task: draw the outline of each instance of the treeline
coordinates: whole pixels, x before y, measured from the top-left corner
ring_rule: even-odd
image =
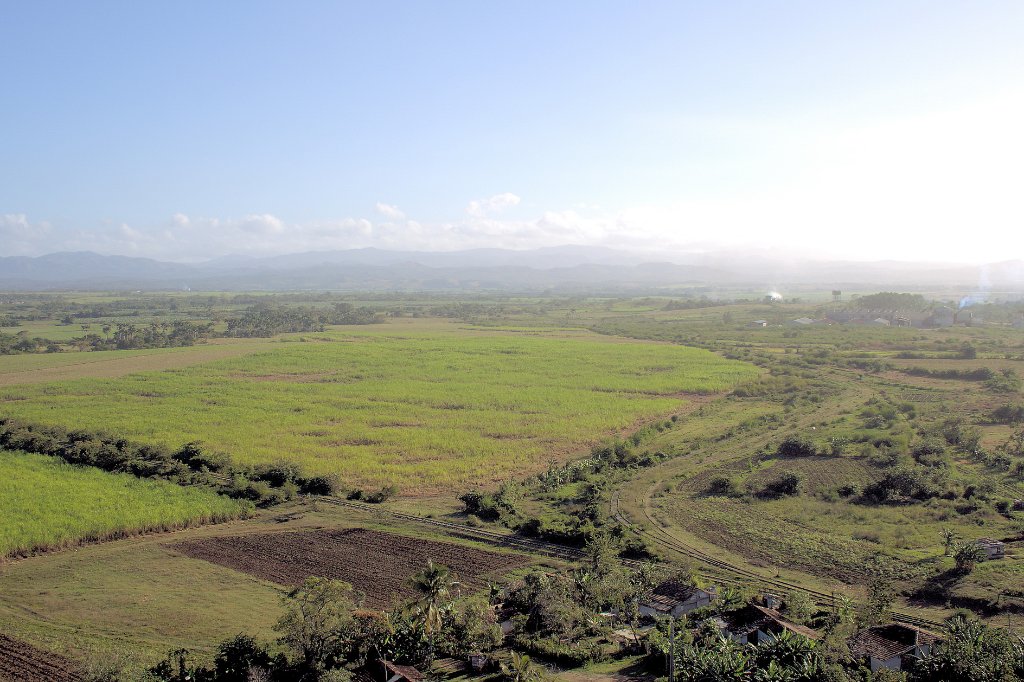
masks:
[[[302,307],[288,307],[260,304],[247,308],[241,316],[227,319],[227,337],[269,337],[279,333],[296,332],[323,332],[327,325],[362,325],[380,322],[383,318],[375,310],[364,307],[355,307],[347,303],[337,303],[330,308],[323,309]]]
[[[248,467],[234,466],[227,455],[210,451],[193,441],[173,450],[161,445],[140,444],[118,436],[81,430],[70,430],[57,426],[33,424],[0,416],[0,450],[17,450],[57,457],[72,464],[95,467],[109,472],[128,473],[145,478],[162,478],[183,485],[207,485],[230,497],[249,500],[260,506],[268,506],[288,500],[298,494],[331,495],[338,489],[337,481],[327,476],[305,476],[297,466],[285,463]]]
[[[80,351],[122,350],[189,346],[213,336],[213,323],[198,323],[187,321],[153,323],[145,326],[122,323],[102,326],[103,334],[89,333],[65,343],[46,338],[0,333],[0,355],[61,352],[68,347]]]

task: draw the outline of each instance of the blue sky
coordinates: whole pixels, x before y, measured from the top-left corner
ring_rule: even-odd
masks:
[[[164,2],[0,2],[0,255],[32,255],[66,248],[176,259],[371,246],[436,250],[485,246],[519,248],[574,242],[664,251],[740,246],[862,258],[989,260],[1024,257],[1024,133],[1024,3],[1016,2],[544,2]]]

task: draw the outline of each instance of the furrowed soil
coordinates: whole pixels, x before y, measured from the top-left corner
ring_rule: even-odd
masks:
[[[311,575],[346,581],[366,595],[365,606],[386,607],[396,601],[414,597],[407,580],[426,566],[428,559],[453,569],[463,587],[473,590],[485,587],[487,577],[495,577],[528,563],[528,558],[519,555],[494,553],[452,544],[407,537],[364,529],[317,530],[236,536],[213,537],[168,545],[189,557],[202,559],[283,585],[297,585]]]
[[[83,679],[72,662],[61,657],[0,633],[0,682],[77,682]]]

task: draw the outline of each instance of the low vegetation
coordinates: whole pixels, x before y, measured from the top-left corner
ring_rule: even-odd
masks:
[[[131,475],[106,473],[94,468],[69,465],[51,457],[19,452],[0,452],[0,558],[57,549],[83,542],[114,538],[149,531],[163,531],[216,522],[247,516],[252,510],[252,503],[224,498],[202,488],[187,488],[163,481],[141,480]]]

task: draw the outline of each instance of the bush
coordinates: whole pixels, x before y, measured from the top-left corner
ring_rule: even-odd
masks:
[[[573,644],[563,643],[553,639],[517,635],[512,638],[512,644],[513,648],[541,657],[561,666],[570,667],[578,667],[601,661],[604,657],[604,653],[601,647],[595,643],[579,642]]]
[[[796,472],[788,472],[783,474],[773,481],[766,485],[761,494],[764,497],[769,497],[776,498],[785,496],[798,495],[802,492],[804,481],[804,477]]]
[[[335,494],[340,487],[337,479],[331,476],[316,476],[297,480],[301,494],[322,495],[326,496]]]
[[[739,487],[735,480],[726,476],[719,476],[712,479],[709,484],[707,490],[707,495],[718,496],[734,496],[740,493]]]
[[[776,450],[776,454],[781,457],[802,457],[813,456],[817,454],[817,449],[813,442],[800,437],[790,437],[781,442]]]
[[[372,494],[365,496],[365,501],[369,503],[377,504],[385,502],[393,497],[397,494],[398,489],[395,485],[391,484]]]

